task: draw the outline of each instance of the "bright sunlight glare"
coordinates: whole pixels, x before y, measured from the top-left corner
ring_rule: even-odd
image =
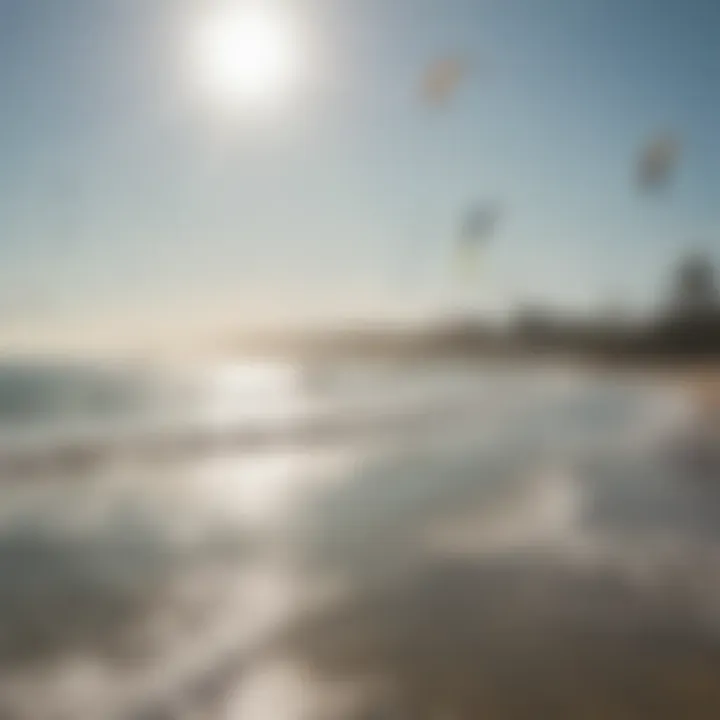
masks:
[[[281,100],[291,89],[298,66],[297,39],[292,31],[290,18],[277,11],[261,8],[237,7],[224,9],[206,18],[201,24],[198,38],[197,51],[201,84],[219,101],[233,105],[239,103],[253,105]]]

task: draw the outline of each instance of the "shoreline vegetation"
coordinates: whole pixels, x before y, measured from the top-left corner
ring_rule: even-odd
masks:
[[[233,346],[235,350],[248,355],[274,355],[291,356],[306,361],[360,360],[419,361],[436,359],[481,360],[567,359],[608,366],[651,368],[676,367],[704,368],[720,366],[720,315],[701,322],[676,321],[617,326],[591,322],[563,323],[559,321],[521,325],[501,326],[474,320],[399,330],[376,327],[260,335],[242,339]]]
[[[712,262],[703,256],[691,255],[680,262],[672,279],[670,293],[652,317],[645,319],[629,318],[621,310],[583,317],[566,315],[540,306],[522,306],[508,322],[492,322],[471,315],[423,325],[384,327],[367,324],[334,330],[259,335],[237,340],[234,349],[249,354],[276,354],[320,362],[346,359],[420,361],[433,359],[480,360],[574,360],[606,366],[654,369],[683,366],[692,367],[720,364],[720,302]]]

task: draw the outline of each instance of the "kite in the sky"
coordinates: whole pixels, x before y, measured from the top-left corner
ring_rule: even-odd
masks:
[[[459,58],[448,57],[434,62],[428,67],[423,77],[420,90],[423,102],[432,107],[444,107],[452,99],[461,83],[467,77],[468,69],[466,62]]]
[[[669,132],[656,135],[642,148],[638,158],[636,173],[636,178],[639,189],[645,192],[657,191],[667,186],[673,179],[681,158],[681,146],[677,137]]]
[[[458,270],[465,276],[475,270],[479,251],[481,247],[489,241],[495,233],[498,224],[500,220],[500,208],[491,202],[474,207],[463,219],[460,229],[457,250],[457,258]]]

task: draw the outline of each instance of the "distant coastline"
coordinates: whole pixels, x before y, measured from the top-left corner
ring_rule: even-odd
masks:
[[[296,332],[261,335],[239,339],[233,349],[248,353],[269,353],[323,361],[343,358],[416,360],[427,359],[555,358],[562,357],[605,363],[660,365],[671,363],[714,363],[720,360],[720,300],[717,295],[713,265],[703,257],[693,256],[684,260],[677,269],[669,299],[647,320],[628,319],[622,313],[572,318],[539,306],[522,308],[506,323],[492,323],[475,316],[405,328],[366,325],[335,330]]]

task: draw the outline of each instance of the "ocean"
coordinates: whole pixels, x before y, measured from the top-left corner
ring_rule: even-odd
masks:
[[[0,453],[44,457],[37,466],[3,464],[0,493],[0,718],[82,719],[221,718],[236,720],[358,720],[367,718],[718,717],[720,686],[720,486],[673,450],[687,432],[691,408],[680,389],[656,377],[557,365],[340,362],[316,367],[277,361],[237,361],[173,367],[22,360],[0,366]],[[69,445],[83,450],[69,458],[56,450]]]

